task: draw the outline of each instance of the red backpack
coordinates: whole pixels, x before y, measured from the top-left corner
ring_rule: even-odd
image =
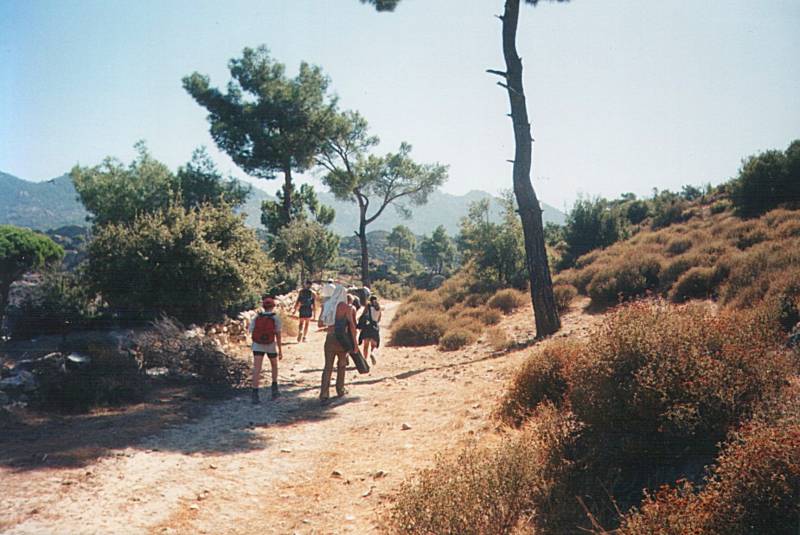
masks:
[[[275,313],[259,313],[255,320],[254,330],[252,336],[253,342],[261,344],[269,344],[275,341]]]

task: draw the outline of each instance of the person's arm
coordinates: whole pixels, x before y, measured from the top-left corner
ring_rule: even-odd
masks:
[[[312,292],[312,316],[311,316],[313,319],[316,315],[316,311],[317,307],[316,306],[317,300],[317,296],[315,292]]]
[[[298,293],[298,297],[294,305],[293,310],[293,314],[297,312],[300,306],[300,300],[299,295]]]

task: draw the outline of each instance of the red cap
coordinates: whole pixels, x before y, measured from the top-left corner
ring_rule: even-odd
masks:
[[[275,306],[275,300],[271,297],[265,297],[262,301],[262,305],[266,308],[273,307]]]

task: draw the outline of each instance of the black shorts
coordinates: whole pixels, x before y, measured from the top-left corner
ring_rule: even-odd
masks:
[[[263,357],[265,354],[265,352],[259,351],[253,351],[253,355],[255,356],[259,356]],[[266,353],[269,359],[270,358],[277,358],[279,354],[275,353]]]
[[[309,319],[313,317],[313,314],[311,309],[306,310],[302,309],[301,308],[299,315],[300,319]]]

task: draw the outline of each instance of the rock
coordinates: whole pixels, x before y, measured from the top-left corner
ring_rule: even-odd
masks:
[[[348,521],[354,521],[355,519],[355,518],[353,515],[349,514],[346,515],[345,516],[345,520]]]
[[[379,479],[385,477],[386,477],[387,474],[388,473],[383,470],[378,470],[372,474],[372,477],[375,479]]]
[[[404,423],[401,425],[401,429],[405,431],[406,430],[410,430],[411,428],[410,424]]]
[[[342,477],[342,473],[341,472],[337,470],[333,470],[331,474],[331,477],[340,478]]]
[[[199,510],[199,506],[197,504],[193,504],[188,507],[192,510]]]
[[[31,392],[37,389],[37,385],[36,378],[30,371],[20,370],[17,373],[7,378],[0,380],[0,390],[11,391],[17,390],[23,392]]]

